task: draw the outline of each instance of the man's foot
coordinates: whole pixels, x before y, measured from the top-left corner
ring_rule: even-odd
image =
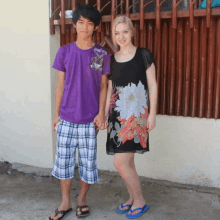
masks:
[[[65,215],[71,211],[72,211],[72,204],[66,205],[61,204],[53,214],[52,212],[52,214],[49,218],[49,220],[57,220],[63,217],[65,216],[63,215]],[[59,212],[61,211],[64,213]]]
[[[77,205],[76,216],[79,217],[84,217],[89,215],[89,208],[86,204],[85,199],[84,201],[80,198],[79,197],[77,201]]]
[[[79,217],[85,217],[89,215],[89,207],[87,205],[81,206],[78,205],[77,207],[76,216]]]

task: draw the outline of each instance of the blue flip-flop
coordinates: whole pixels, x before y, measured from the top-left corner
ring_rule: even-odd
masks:
[[[119,206],[121,207],[116,207],[116,213],[121,214],[127,213],[132,206],[132,205],[129,204],[123,205],[123,203]],[[122,209],[126,207],[128,207],[128,209],[122,210],[119,209],[121,208]]]
[[[131,214],[128,214],[127,212],[126,217],[130,219],[138,218],[144,214],[145,211],[146,213],[147,209],[148,211],[149,205],[145,205],[145,206],[137,208],[132,210],[133,209],[128,210],[131,212]],[[132,216],[132,211],[133,212],[138,210],[140,210],[142,211],[137,214],[133,215]]]

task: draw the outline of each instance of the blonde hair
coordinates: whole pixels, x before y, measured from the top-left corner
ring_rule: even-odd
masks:
[[[119,48],[118,44],[116,42],[115,35],[115,31],[116,27],[119,23],[123,23],[127,24],[130,29],[132,33],[132,37],[133,35],[134,37],[135,29],[131,20],[131,19],[125,16],[119,16],[115,18],[112,24],[112,38],[114,46],[118,51]]]

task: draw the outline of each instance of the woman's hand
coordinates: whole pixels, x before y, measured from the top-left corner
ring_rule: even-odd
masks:
[[[156,115],[152,114],[153,115],[150,114],[147,121],[147,126],[148,132],[152,130],[153,130],[156,125]]]

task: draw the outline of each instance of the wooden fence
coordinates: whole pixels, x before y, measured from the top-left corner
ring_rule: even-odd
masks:
[[[103,1],[97,0],[89,3],[100,10],[103,14],[102,21],[97,33],[93,39],[98,43],[102,43],[107,45],[111,52],[115,51],[111,42],[111,23],[117,15],[124,14],[130,17],[135,27],[136,33],[134,37],[134,45],[141,47],[146,47],[154,53],[159,92],[158,109],[158,114],[205,118],[220,119],[220,8],[211,8],[211,1],[207,0],[207,9],[197,9],[200,1],[190,0],[185,10],[177,10],[182,1],[172,0],[172,4],[171,11],[163,11],[162,6],[167,1],[152,0],[145,2],[144,0],[136,1],[118,1],[114,0],[108,1]],[[52,0],[52,7],[53,15],[50,19],[51,25],[51,34],[55,34],[55,25],[60,26],[61,46],[75,41],[76,37],[72,20],[58,15],[60,11],[63,15],[65,10],[72,9],[74,10],[76,6],[76,1],[58,0]],[[147,12],[147,7],[154,3],[153,12]]]

